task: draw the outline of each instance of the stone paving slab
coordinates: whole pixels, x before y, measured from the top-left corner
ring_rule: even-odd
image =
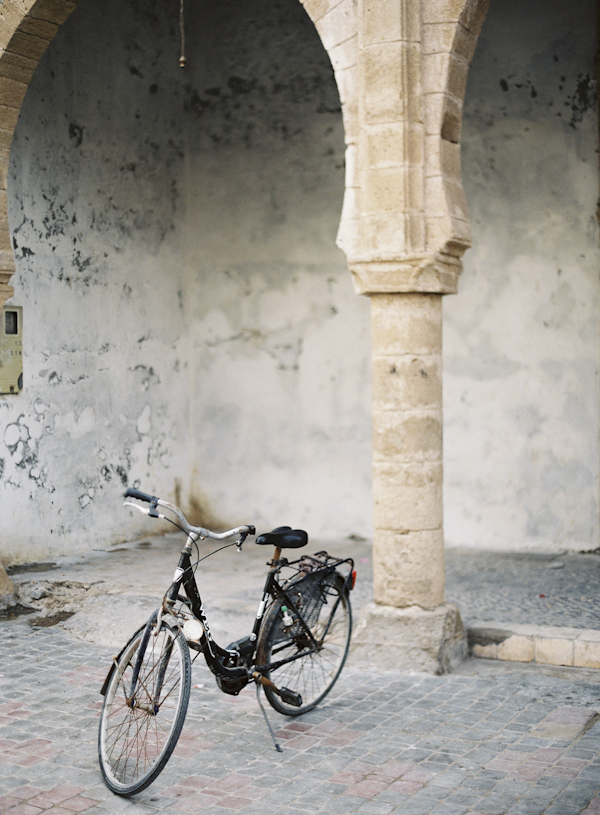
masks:
[[[596,591],[600,575],[600,554],[503,553],[451,548],[446,550],[446,598],[457,604],[468,631],[473,654],[482,658],[584,667],[600,669],[600,593]],[[61,558],[46,571],[19,571],[13,578],[24,590],[59,594],[68,585],[67,595],[75,593],[82,585],[80,603],[67,602],[66,608],[77,613],[63,624],[75,637],[115,648],[126,639],[128,630],[148,617],[165,588],[165,576],[172,574],[182,536],[150,536],[143,540],[89,553],[81,557]],[[232,549],[221,551],[201,564],[203,597],[211,613],[211,627],[218,641],[231,641],[247,633],[249,615],[253,614],[261,590],[267,557],[263,549],[248,543],[240,556]],[[356,620],[362,607],[373,599],[371,549],[369,542],[343,541],[332,544],[310,540],[312,551],[324,547],[341,556],[351,555],[355,559],[359,577],[352,597]],[[203,544],[202,555],[211,548]],[[138,579],[143,564],[143,580]]]
[[[581,554],[572,552],[559,554],[495,552],[455,548],[446,548],[446,601],[455,603],[459,606],[463,620],[468,627],[476,620],[494,621],[506,624],[523,624],[600,630],[600,553]]]
[[[113,650],[76,639],[58,627],[33,629],[17,621],[0,625],[0,812],[4,815],[86,813],[93,815],[183,813],[262,815],[318,812],[369,815],[581,815],[600,815],[600,672],[470,660],[455,674],[439,677],[421,674],[368,673],[346,669],[331,695],[318,709],[298,718],[286,718],[272,711],[269,716],[285,751],[279,755],[273,748],[251,688],[234,698],[220,693],[205,665],[194,663],[192,696],[182,737],[165,770],[147,790],[130,800],[114,796],[103,784],[97,762],[96,737],[101,698],[98,691]]]
[[[565,627],[532,625],[486,621],[471,621],[468,630],[470,652],[476,657],[521,662],[600,669],[600,631]]]
[[[481,658],[600,669],[600,593],[596,591],[600,577],[600,555],[596,553],[505,553],[449,548],[446,552],[446,598],[459,606],[462,618],[468,631],[471,653]]]
[[[24,596],[43,594],[39,606],[52,602],[44,614],[52,616],[66,584],[70,593],[65,604],[59,602],[59,607],[76,614],[61,625],[80,639],[113,648],[121,646],[131,631],[144,622],[155,608],[168,588],[185,538],[181,534],[153,536],[79,556],[57,558],[55,562],[20,571],[10,576]],[[218,642],[230,642],[247,635],[261,598],[267,569],[266,564],[272,555],[271,548],[255,545],[250,539],[239,554],[234,547],[208,541],[200,543],[200,561],[197,576],[205,607],[209,610],[211,630]],[[353,609],[356,613],[373,598],[371,548],[368,543],[351,541],[329,542],[311,540],[307,551],[315,552],[325,548],[334,556],[354,558],[359,575],[353,595]],[[23,622],[34,624],[44,623],[44,615],[33,614]],[[74,596],[79,586],[79,597]]]

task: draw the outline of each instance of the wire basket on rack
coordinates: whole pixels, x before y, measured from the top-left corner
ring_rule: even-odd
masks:
[[[283,609],[287,604],[286,598],[279,601],[281,612],[275,643],[307,635],[305,629],[297,617],[296,610],[301,614],[305,624],[318,639],[318,633],[317,628],[323,607],[328,604],[329,597],[332,593],[332,587],[336,578],[335,568],[327,567],[322,567],[309,573],[300,572],[285,585],[286,592],[294,607],[288,607],[289,617],[283,613]],[[291,618],[293,621],[291,625],[285,622]]]

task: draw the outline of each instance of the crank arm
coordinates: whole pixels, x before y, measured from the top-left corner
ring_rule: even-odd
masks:
[[[301,695],[287,688],[278,688],[272,681],[261,674],[257,671],[253,671],[252,677],[256,682],[261,684],[280,697],[284,703],[297,707],[302,706],[302,699]]]

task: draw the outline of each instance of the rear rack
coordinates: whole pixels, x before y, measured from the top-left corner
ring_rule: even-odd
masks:
[[[344,581],[344,588],[353,589],[356,575],[354,568],[354,560],[351,558],[337,558],[328,554],[324,549],[312,555],[303,555],[296,560],[288,562],[286,558],[281,560],[281,567],[288,567],[295,571],[296,575],[309,574],[321,571],[328,572],[337,571]]]

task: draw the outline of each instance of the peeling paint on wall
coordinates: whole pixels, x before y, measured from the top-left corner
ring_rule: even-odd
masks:
[[[593,76],[596,48],[596,3],[589,0],[569,4],[536,0],[525,4],[511,0],[491,5],[471,68],[465,104],[462,163],[474,238],[473,248],[467,252],[458,296],[444,301],[445,525],[448,543],[500,549],[590,550],[598,547],[599,441],[600,392],[598,380],[600,343],[598,274],[600,257],[596,209],[598,193],[598,114]]]
[[[187,19],[188,68],[180,70],[176,3],[82,0],[47,51],[29,87],[11,150],[9,216],[17,265],[15,302],[24,306],[26,388],[18,398],[0,398],[0,557],[32,560],[147,533],[146,519],[119,509],[123,487],[130,483],[173,498],[221,523],[304,524],[314,536],[370,535],[369,301],[354,295],[344,257],[334,244],[343,195],[343,133],[339,99],[328,60],[312,24],[297,0],[190,3]]]

